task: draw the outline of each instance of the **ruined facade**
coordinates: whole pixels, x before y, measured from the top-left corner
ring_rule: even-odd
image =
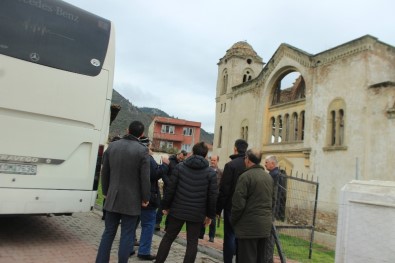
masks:
[[[336,212],[340,189],[347,183],[354,179],[395,181],[395,48],[371,36],[367,35],[360,38],[314,55],[308,53],[287,44],[281,44],[266,65],[249,44],[245,42],[239,42],[233,45],[220,60],[218,64],[218,78],[216,92],[216,119],[213,152],[220,156],[220,167],[226,163],[233,152],[234,141],[239,138],[245,138],[251,147],[261,149],[265,155],[273,154],[277,156],[283,169],[311,176],[320,183],[319,198],[319,210]],[[288,86],[283,87],[282,82],[288,74],[296,72],[300,75]]]

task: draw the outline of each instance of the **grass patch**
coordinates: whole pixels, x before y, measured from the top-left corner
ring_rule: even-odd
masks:
[[[310,243],[307,241],[299,238],[293,237],[288,235],[280,234],[280,241],[287,259],[295,260],[299,262],[314,263],[333,263],[335,260],[335,251],[329,249],[325,247],[318,244],[313,243],[312,252],[312,259],[308,259],[309,253],[309,247]]]
[[[101,184],[101,180],[99,180],[99,184],[97,192],[97,196],[96,203],[97,205],[102,206],[104,197],[103,197]]]

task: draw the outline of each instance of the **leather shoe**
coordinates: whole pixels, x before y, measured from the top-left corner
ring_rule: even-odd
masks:
[[[135,241],[134,244],[134,246],[140,246],[140,245],[139,241]]]
[[[156,259],[156,255],[142,255],[138,254],[138,258],[142,260],[152,260]]]
[[[130,257],[131,256],[135,255],[135,251],[133,251],[130,253]]]
[[[209,238],[209,242],[214,242],[214,238]]]

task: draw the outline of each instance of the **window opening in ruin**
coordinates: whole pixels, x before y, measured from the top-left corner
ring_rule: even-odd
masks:
[[[284,137],[284,141],[286,141],[286,142],[290,140],[289,136],[290,122],[289,114],[287,113],[284,118],[285,120],[285,128],[284,126],[285,132]]]
[[[336,149],[341,145],[342,147],[338,149],[344,149],[345,143],[345,104],[343,99],[338,98],[331,102],[328,108],[327,139],[327,145],[330,147],[326,149]]]
[[[218,148],[220,148],[222,143],[222,126],[220,126],[219,133]]]
[[[297,141],[298,139],[298,115],[297,113],[293,113],[292,119],[293,119],[292,125],[293,127],[293,134],[292,139],[293,141]]]
[[[274,117],[271,117],[270,121],[271,125],[271,138],[270,142],[273,143],[275,142],[275,136],[276,126],[276,122]]]
[[[226,69],[223,74],[223,79],[222,84],[221,95],[226,94],[228,83],[228,74]]]
[[[335,145],[336,143],[336,113],[335,111],[331,111],[331,145]]]
[[[344,112],[341,108],[339,111],[339,145],[343,145],[344,143],[343,144],[344,138]]]
[[[243,126],[242,128],[241,126],[241,131],[240,138],[245,140],[248,141],[248,126]]]
[[[272,101],[272,105],[280,104],[289,102],[305,98],[305,83],[303,78],[299,72],[293,72],[286,75],[281,79],[277,83],[273,95]]]
[[[252,75],[253,73],[249,68],[247,71],[246,69],[243,75],[243,83],[252,79]]]
[[[304,141],[302,140],[304,140],[305,124],[305,111],[302,111],[300,115],[300,125],[301,123],[300,127],[301,125],[300,129],[301,133],[300,134],[300,140]]]

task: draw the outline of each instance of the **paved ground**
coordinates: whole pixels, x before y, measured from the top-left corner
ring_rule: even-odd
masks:
[[[0,218],[0,263],[13,263],[15,262],[34,263],[58,262],[65,263],[79,263],[94,262],[104,225],[99,211],[85,213],[76,213],[71,216],[60,216],[52,217],[38,216],[16,217],[6,217]],[[222,248],[222,243],[218,241],[212,243],[204,240],[200,240],[199,251],[196,262],[204,262],[208,263],[221,262],[222,256],[221,252],[214,247]],[[182,262],[185,251],[185,241],[181,236],[173,245],[167,261],[173,263]],[[153,254],[157,251],[163,232],[160,232],[154,235],[153,244]],[[117,262],[117,250],[119,239],[118,234],[114,243],[111,258],[111,262]],[[140,262],[136,256],[129,258],[129,262]]]

